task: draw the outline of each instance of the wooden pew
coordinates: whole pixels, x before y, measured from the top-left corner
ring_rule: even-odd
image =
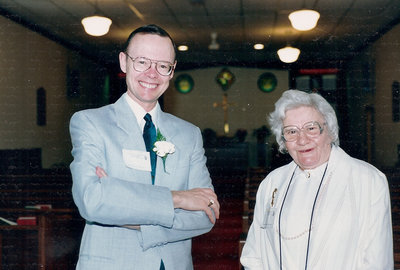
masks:
[[[45,210],[11,209],[1,209],[3,215],[7,213],[11,216],[33,216],[37,218],[36,225],[0,225],[0,232],[1,237],[0,248],[2,251],[2,262],[13,270],[15,265],[18,269],[44,269],[48,270],[71,269],[74,265],[77,259],[81,229],[79,222],[82,222],[77,212],[73,209],[53,209]],[[67,249],[69,254],[64,254],[60,257],[57,253],[60,249]],[[74,239],[73,243],[69,240]],[[18,256],[18,260],[14,259]]]
[[[244,221],[243,228],[243,232],[247,232],[251,224],[253,217],[257,191],[260,184],[265,178],[269,171],[265,168],[260,168],[249,168],[246,180],[244,194],[243,217]]]
[[[251,224],[253,220],[255,204],[256,202],[256,196],[259,185],[266,176],[269,170],[265,168],[258,167],[256,168],[249,168],[247,174],[245,185],[244,196],[243,208],[242,223],[242,232],[239,241],[239,259],[242,252],[243,247],[245,243],[248,231]],[[239,270],[243,269],[239,261],[239,263]]]
[[[47,174],[21,175],[0,175],[0,216],[9,220],[16,222],[19,217],[36,217],[36,225],[9,225],[1,224],[0,229],[0,267],[13,265],[10,269],[26,269],[65,270],[74,269],[78,254],[80,239],[84,224],[73,202],[71,192],[72,182],[70,174]],[[26,206],[33,206],[39,204],[50,204],[52,209],[27,209]]]

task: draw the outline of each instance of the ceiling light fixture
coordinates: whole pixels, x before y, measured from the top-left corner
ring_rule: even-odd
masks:
[[[259,43],[258,44],[254,44],[254,46],[253,46],[255,50],[260,50],[264,49],[264,45]]]
[[[106,17],[95,15],[93,16],[87,17],[83,19],[82,20],[81,22],[87,34],[94,36],[102,36],[108,33],[110,27],[112,23],[112,20]]]
[[[294,28],[300,31],[307,31],[312,29],[316,26],[318,21],[320,17],[320,15],[317,11],[305,9],[301,10],[295,11],[289,14],[289,19],[293,27]]]
[[[291,63],[296,62],[300,54],[300,50],[296,48],[289,46],[285,46],[287,47],[282,48],[277,51],[277,53],[281,61],[285,63]]]
[[[187,51],[188,50],[188,46],[186,45],[180,45],[179,47],[178,45],[178,50],[181,51]]]

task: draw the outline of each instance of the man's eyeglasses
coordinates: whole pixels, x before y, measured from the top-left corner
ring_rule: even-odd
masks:
[[[133,58],[129,55],[126,52],[125,54],[132,60],[134,69],[139,72],[143,72],[147,70],[151,67],[152,63],[156,63],[156,69],[159,74],[163,76],[167,76],[170,75],[174,68],[174,65],[168,62],[164,61],[156,61],[143,57],[139,57]]]
[[[318,136],[323,133],[324,128],[322,128],[320,124],[316,121],[312,121],[304,124],[302,128],[298,128],[297,126],[292,125],[284,127],[282,131],[282,135],[283,139],[287,142],[292,142],[297,140],[300,135],[301,132],[303,131],[306,135],[310,137],[314,137]]]

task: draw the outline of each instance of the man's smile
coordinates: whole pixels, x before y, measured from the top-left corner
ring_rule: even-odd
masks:
[[[147,88],[155,88],[159,85],[157,84],[152,84],[141,81],[139,81],[139,84],[144,87]]]

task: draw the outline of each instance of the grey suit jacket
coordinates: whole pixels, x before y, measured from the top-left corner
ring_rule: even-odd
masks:
[[[77,269],[92,270],[112,269],[125,270],[134,270],[159,269],[160,259],[164,261],[166,269],[181,270],[193,269],[191,254],[191,238],[210,231],[213,225],[203,211],[188,211],[180,209],[174,209],[170,190],[186,190],[198,187],[213,188],[206,163],[200,129],[181,119],[161,111],[158,112],[158,128],[168,141],[175,145],[176,151],[168,156],[165,162],[165,169],[161,158],[157,157],[157,165],[155,185],[152,185],[150,172],[134,168],[124,161],[123,150],[146,152],[141,130],[125,98],[125,93],[116,103],[96,109],[85,110],[74,114],[71,119],[70,130],[73,147],[72,154],[74,158],[71,167],[73,182],[73,197],[82,217],[87,221],[82,239]],[[96,166],[103,167],[109,176],[100,178],[95,175]],[[140,225],[141,231],[120,227],[124,225]]]

